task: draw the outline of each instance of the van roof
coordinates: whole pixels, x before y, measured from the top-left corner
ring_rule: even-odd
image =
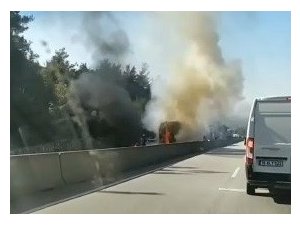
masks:
[[[291,100],[291,96],[277,96],[275,97],[268,97],[256,98],[257,101],[289,101]]]

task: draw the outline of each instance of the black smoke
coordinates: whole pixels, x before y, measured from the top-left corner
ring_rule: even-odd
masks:
[[[126,33],[120,26],[118,22],[115,18],[112,13],[108,12],[83,12],[82,26],[84,41],[85,46],[93,52],[93,59],[97,62],[104,58],[119,60],[126,57],[130,49],[130,43],[128,37]]]
[[[116,80],[103,79],[103,74],[101,77],[101,71],[84,74],[79,79],[72,82],[70,88],[69,104],[72,110],[75,114],[75,119],[81,128],[85,139],[98,139],[105,142],[105,144],[112,147],[115,146],[126,146],[133,145],[141,134],[142,127],[141,120],[141,116],[137,109],[131,100],[127,91],[116,82]],[[87,147],[91,147],[88,142],[87,140]]]

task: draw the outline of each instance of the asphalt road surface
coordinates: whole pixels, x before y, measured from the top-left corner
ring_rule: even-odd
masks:
[[[264,213],[287,214],[291,213],[291,201],[290,192],[285,192],[271,193],[266,189],[256,189],[256,196],[251,196],[246,194],[246,181],[244,167],[244,152],[243,143],[239,143],[223,148],[219,148],[158,170],[154,172],[128,181],[109,188],[79,197],[35,212],[36,213],[103,213],[107,214],[114,213],[166,213],[232,213],[236,214],[241,213]]]

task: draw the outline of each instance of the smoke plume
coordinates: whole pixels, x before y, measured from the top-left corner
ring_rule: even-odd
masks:
[[[201,134],[203,134],[214,121],[219,121],[227,115],[231,110],[235,103],[242,99],[243,81],[242,73],[239,61],[229,63],[224,60],[221,49],[219,45],[219,36],[217,32],[216,19],[213,14],[195,12],[181,13],[165,13],[155,14],[157,30],[161,29],[160,38],[162,51],[173,53],[166,56],[163,62],[168,64],[169,74],[164,74],[164,78],[158,79],[153,84],[153,99],[147,106],[146,112],[143,121],[147,128],[151,130],[157,131],[160,123],[164,121],[180,121],[183,126],[177,140],[184,140],[199,139]],[[162,43],[170,43],[165,45]]]
[[[134,144],[141,132],[141,116],[131,100],[127,91],[118,85],[113,81],[109,80],[105,80],[96,72],[88,74],[83,74],[79,79],[72,82],[70,88],[69,104],[76,117],[76,121],[82,129],[82,136],[86,142],[86,147],[92,147],[91,138],[104,137],[108,143],[117,146],[125,146]]]
[[[209,128],[212,123],[223,121],[239,101],[243,99],[243,79],[240,61],[227,62],[224,58],[219,44],[220,38],[217,29],[217,22],[216,15],[212,13],[192,12],[164,12],[162,13],[145,13],[149,20],[143,27],[145,33],[144,46],[148,46],[140,60],[150,59],[157,62],[149,66],[158,68],[162,65],[166,69],[160,77],[152,81],[152,99],[146,107],[146,111],[143,117],[143,123],[146,128],[157,133],[160,123],[166,121],[178,121],[182,123],[182,128],[176,139],[180,141],[199,139]],[[141,127],[140,116],[137,112],[126,91],[115,83],[95,75],[81,76],[79,80],[73,82],[71,86],[70,103],[77,117],[78,122],[86,131],[82,136],[91,139],[91,125],[90,121],[100,121],[102,129],[96,129],[98,133],[105,133],[104,127],[114,128],[113,131],[123,145],[134,140],[140,131]],[[112,13],[106,12],[84,12],[82,19],[81,41],[84,41],[85,47],[92,52],[92,57],[95,64],[104,58],[119,62],[126,61],[131,50],[131,46],[136,42],[130,42],[128,37]],[[148,40],[154,40],[152,45]]]
[[[124,146],[133,145],[139,137],[142,127],[141,116],[137,109],[131,100],[128,93],[118,82],[115,78],[116,74],[108,67],[105,66],[90,73],[81,74],[78,80],[72,81],[70,87],[69,99],[68,103],[74,114],[73,119],[80,128],[81,136],[85,142],[86,148],[93,148],[93,139],[100,139],[108,146]],[[87,50],[91,52],[92,62],[97,68],[104,58],[110,61],[120,63],[125,59],[130,49],[130,45],[128,37],[126,33],[120,26],[118,21],[111,12],[85,12],[81,14],[81,32],[78,40],[82,42]]]
[[[119,61],[126,57],[130,49],[130,45],[128,37],[126,33],[120,26],[118,22],[113,15],[109,12],[83,12],[82,26],[83,30],[84,42],[86,47],[93,52],[93,60],[98,61],[104,58],[108,58]]]

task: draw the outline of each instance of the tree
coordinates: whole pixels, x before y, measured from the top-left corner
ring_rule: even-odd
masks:
[[[30,47],[30,43],[21,35],[27,28],[28,30],[27,24],[34,19],[30,16],[22,16],[17,12],[11,12],[10,15],[11,22],[10,33],[10,74],[10,87],[11,120],[10,132],[11,136],[11,147],[21,147],[25,145],[32,145],[46,142],[51,139],[51,118],[48,109],[48,96],[45,92],[45,87],[42,79],[39,73],[40,71],[40,66],[35,60],[38,56],[34,54]]]
[[[78,79],[82,74],[85,74],[91,72],[92,70],[88,68],[86,63],[81,63],[83,64],[80,64],[78,69],[75,71],[75,75],[74,79]]]
[[[52,103],[57,106],[62,106],[67,103],[67,99],[68,87],[71,80],[76,78],[76,74],[75,65],[70,63],[68,60],[69,55],[64,48],[57,50],[51,60],[46,62],[46,67],[42,69],[41,73],[44,80],[46,86],[51,89],[54,94],[55,98],[52,99]]]
[[[145,105],[151,98],[149,74],[146,63],[139,72],[135,66],[127,65],[124,70],[121,64],[112,62],[107,59],[100,62],[98,66],[94,69],[89,69],[85,63],[79,65],[70,63],[68,54],[65,48],[57,50],[51,59],[47,62],[45,67],[40,66],[37,61],[38,55],[33,52],[28,41],[22,35],[24,31],[28,29],[28,24],[33,20],[33,16],[23,16],[18,12],[10,12],[11,24],[10,30],[11,90],[11,127],[10,131],[11,137],[11,145],[13,148],[41,144],[55,140],[59,138],[71,137],[72,130],[69,133],[69,128],[74,130],[71,120],[76,114],[72,109],[68,103],[69,101],[70,83],[82,76],[93,77],[97,76],[111,88],[101,92],[101,96],[96,96],[96,100],[110,96],[104,96],[110,91],[115,95],[109,104],[102,107],[90,105],[83,99],[79,99],[78,106],[83,108],[82,115],[86,121],[90,133],[93,138],[101,137],[107,135],[110,140],[114,140],[115,146],[124,146],[131,143],[132,139],[139,135],[142,130],[141,116],[145,109]],[[95,90],[101,88],[101,82],[95,88]],[[76,136],[80,131],[75,134],[72,136]],[[103,117],[103,113],[108,114]],[[106,119],[109,115],[110,119]]]
[[[94,74],[109,82],[116,84],[120,86],[123,86],[123,82],[122,73],[121,64],[113,63],[111,62],[107,59],[103,60],[102,60],[98,66],[97,66]]]
[[[11,47],[11,51],[13,51],[13,53],[17,53],[21,54],[25,56],[29,53],[30,49],[30,43],[22,36],[21,35],[24,31],[28,29],[28,28],[27,24],[33,20],[33,16],[22,16],[17,12],[10,12],[10,33]]]
[[[148,67],[147,64],[144,64],[141,70],[137,73],[135,66],[132,67],[129,65],[126,66],[124,71],[123,74],[124,79],[125,87],[129,94],[131,99],[139,109],[142,114],[145,110],[145,107],[147,103],[151,98],[151,85],[149,77]]]

